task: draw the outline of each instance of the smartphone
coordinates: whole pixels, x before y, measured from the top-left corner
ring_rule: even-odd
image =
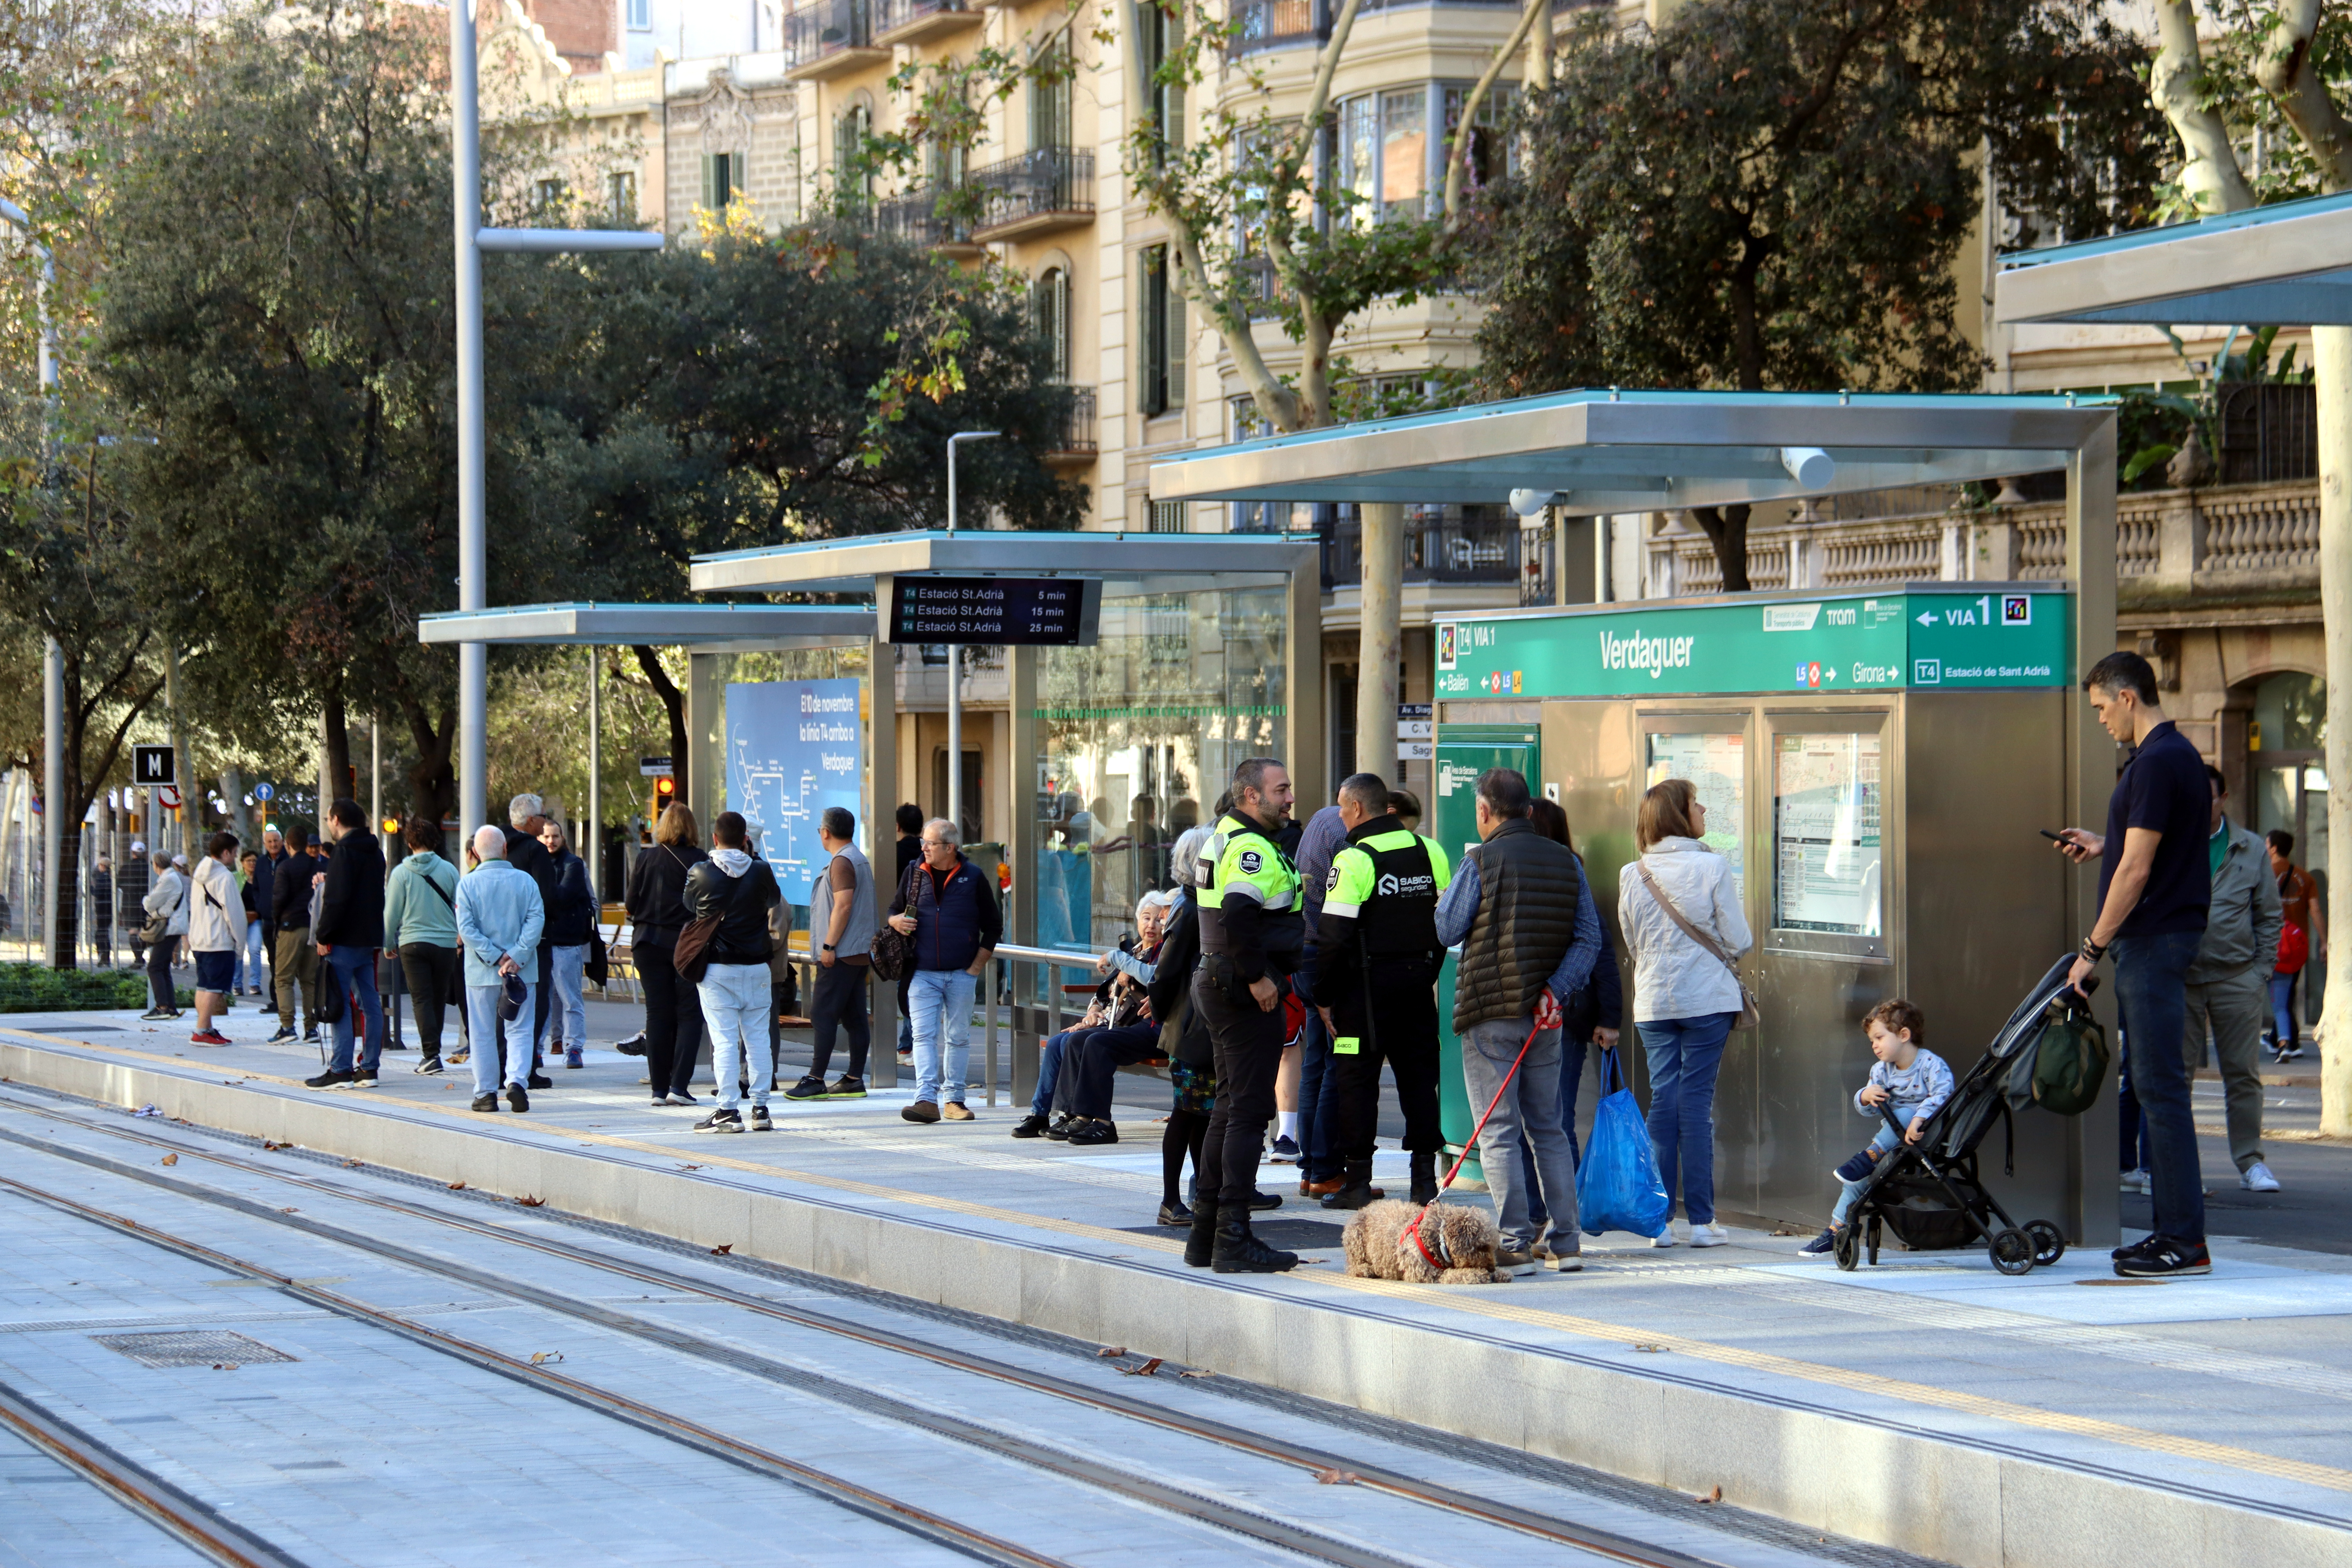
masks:
[[[2053,841],[2052,842],[2063,844],[2069,842],[2060,833],[2046,829],[2039,830],[2040,835]]]

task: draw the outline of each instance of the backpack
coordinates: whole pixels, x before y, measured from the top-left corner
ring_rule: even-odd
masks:
[[[2095,1102],[2110,1058],[2105,1029],[2080,997],[2069,991],[2048,1004],[2035,1037],[2019,1050],[2005,1087],[2009,1102],[2019,1107],[2030,1102],[2056,1115],[2081,1115]]]

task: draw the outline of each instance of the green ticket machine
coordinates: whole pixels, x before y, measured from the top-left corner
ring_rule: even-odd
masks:
[[[1929,1047],[1964,1073],[2030,986],[2074,940],[2067,922],[2067,868],[2039,831],[2072,822],[2069,749],[2076,716],[2073,594],[2053,584],[1935,583],[1871,595],[1748,594],[1686,601],[1500,613],[1437,626],[1434,828],[1450,856],[1476,842],[1474,781],[1488,766],[1514,767],[1565,808],[1625,979],[1628,1025],[1620,1048],[1630,1080],[1645,1095],[1634,978],[1615,919],[1621,870],[1635,858],[1635,809],[1647,786],[1673,776],[1692,780],[1708,808],[1709,844],[1729,860],[1756,942],[1742,968],[1760,999],[1761,1025],[1730,1037],[1716,1098],[1717,1205],[1735,1221],[1818,1227],[1837,1193],[1830,1171],[1873,1133],[1851,1102],[1872,1061],[1860,1021],[1878,1001],[1906,995],[1926,1011]],[[2073,1121],[2028,1110],[1986,1141],[1983,1168],[2002,1200],[2079,1231],[2086,1183],[2112,1183],[2116,1120],[2104,1106]],[[1442,990],[1444,1131],[1457,1150],[1475,1125],[1452,1036],[1450,963]],[[1588,1127],[1598,1079],[1586,1066],[1577,1119]]]

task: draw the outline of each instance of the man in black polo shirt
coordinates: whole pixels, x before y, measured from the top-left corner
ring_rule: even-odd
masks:
[[[2131,1083],[2149,1129],[2154,1231],[2139,1242],[2116,1250],[2116,1273],[2130,1278],[2210,1274],[2200,1164],[2182,1044],[2187,1013],[2185,974],[2199,953],[2207,921],[2211,879],[2206,847],[2210,806],[2203,759],[2160,710],[2154,670],[2137,652],[2118,651],[2100,659],[2082,682],[2108,732],[2137,748],[2113,791],[2105,835],[2070,827],[2061,835],[2060,850],[2076,863],[2102,856],[2099,913],[2071,973],[2078,985],[2111,951]]]

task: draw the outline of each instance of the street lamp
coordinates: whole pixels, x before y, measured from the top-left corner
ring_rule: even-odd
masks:
[[[54,637],[45,637],[43,683],[44,742],[43,884],[43,933],[52,966],[68,967],[70,954],[60,953],[57,923],[57,889],[63,856],[58,803],[64,792],[63,743],[63,678],[61,647]],[[33,237],[30,216],[14,202],[0,197],[0,217],[18,226],[44,262],[37,296],[39,321],[38,380],[45,404],[45,423],[54,418],[58,377],[56,329],[47,306],[55,278],[51,249]],[[44,469],[48,467],[48,452],[44,452]]]
[[[459,609],[476,613],[486,607],[486,505],[481,252],[490,250],[541,254],[660,250],[665,241],[657,231],[486,228],[482,226],[478,52],[472,0],[451,5],[451,52],[458,444]],[[488,822],[487,766],[487,644],[459,644],[460,819],[468,828]]]
[[[960,841],[962,834],[961,741],[961,645],[948,645],[948,818],[954,826]],[[953,535],[958,530],[958,515],[956,451],[961,443],[997,437],[1001,433],[994,431],[969,431],[951,434],[947,442],[947,515],[949,534]]]

